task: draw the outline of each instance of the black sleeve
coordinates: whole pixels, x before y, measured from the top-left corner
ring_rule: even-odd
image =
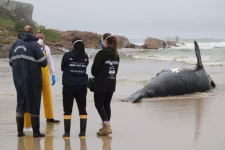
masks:
[[[38,44],[36,45],[35,43],[34,48],[35,46],[34,51],[34,56],[36,59],[36,60],[41,67],[46,67],[47,65],[47,59],[41,50],[40,46]]]
[[[64,70],[66,67],[67,63],[67,59],[65,58],[67,58],[66,53],[65,53],[62,59],[61,64],[61,71],[65,71]]]
[[[98,73],[99,73],[103,66],[103,62],[102,64],[103,60],[103,57],[100,55],[103,55],[99,52],[98,52],[95,57],[91,70],[91,72],[94,77],[96,77]]]

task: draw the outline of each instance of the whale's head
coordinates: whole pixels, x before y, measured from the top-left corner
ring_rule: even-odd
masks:
[[[209,75],[208,76],[210,83],[212,89],[216,87],[216,84],[215,83]]]

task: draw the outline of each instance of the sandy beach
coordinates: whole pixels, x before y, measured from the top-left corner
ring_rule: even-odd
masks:
[[[96,133],[100,127],[101,121],[94,106],[93,93],[88,92],[87,101],[87,107],[88,119],[86,140],[80,140],[78,136],[79,132],[79,119],[77,107],[74,105],[71,130],[71,137],[70,141],[65,141],[62,137],[64,131],[63,118],[62,96],[61,91],[61,70],[60,72],[61,54],[53,57],[56,68],[57,83],[52,89],[54,112],[55,118],[61,120],[61,124],[46,124],[43,112],[43,104],[41,110],[41,131],[46,133],[46,137],[39,139],[33,139],[31,132],[26,132],[26,136],[22,138],[17,137],[15,110],[16,110],[16,94],[13,82],[11,70],[6,59],[1,59],[0,71],[0,93],[1,97],[0,114],[0,150],[71,150],[75,149],[87,150],[111,150],[147,150],[151,149],[158,150],[225,150],[225,144],[223,139],[225,138],[225,117],[222,115],[225,114],[224,87],[224,66],[206,66],[206,70],[216,82],[218,86],[215,90],[204,93],[197,93],[189,95],[152,99],[144,99],[142,102],[134,104],[120,101],[145,85],[156,73],[164,68],[189,67],[193,67],[193,65],[173,62],[150,60],[136,60],[127,58],[123,58],[121,64],[118,77],[117,91],[114,95],[112,103],[112,118],[111,122],[113,131],[113,134],[108,137],[97,138]],[[89,75],[93,58],[91,58],[88,70]]]
[[[224,108],[225,102],[222,96],[220,97],[216,97],[193,99],[169,99],[162,98],[144,101],[136,104],[114,101],[112,104],[112,109],[113,113],[112,118],[112,124],[113,134],[108,137],[104,137],[100,138],[95,135],[100,126],[100,119],[95,109],[93,102],[88,102],[87,106],[88,116],[87,136],[85,140],[80,140],[78,136],[79,130],[79,121],[77,108],[74,107],[72,122],[71,137],[70,141],[66,141],[62,138],[63,130],[63,122],[59,124],[46,124],[44,118],[41,116],[41,131],[46,132],[46,137],[41,139],[33,139],[32,133],[26,132],[27,136],[20,138],[16,137],[15,108],[15,103],[12,97],[6,97],[2,98],[2,105],[0,107],[1,112],[0,119],[0,131],[1,135],[0,144],[0,149],[35,150],[66,150],[79,149],[84,150],[88,149],[93,150],[108,150],[112,149],[119,150],[126,150],[124,149],[135,150],[139,149],[146,150],[150,149],[165,150],[176,150],[180,149],[185,150],[211,150],[215,149],[220,150],[224,149],[225,145],[223,140],[225,137],[225,117],[220,117],[224,112]],[[63,114],[60,99],[56,99],[54,102],[55,110],[55,117],[63,121]],[[43,117],[43,110],[41,115]]]
[[[168,1],[132,0],[115,0],[108,2],[101,0],[96,1],[86,0],[75,1],[71,0],[0,0],[0,150],[225,150],[225,41],[225,12],[225,0],[172,0]],[[62,78],[61,63],[64,52],[71,50],[80,51],[74,55],[81,54],[82,45],[80,41],[84,43],[85,51],[90,59],[86,71],[88,77],[92,77],[91,72],[92,64],[97,52],[101,48],[100,44],[101,40],[107,49],[111,47],[119,53],[120,61],[116,81],[116,89],[111,101],[111,117],[110,124],[113,132],[108,136],[98,137],[97,133],[102,126],[102,121],[95,107],[93,92],[87,91],[87,118],[86,139],[80,139],[78,135],[80,131],[80,119],[86,119],[85,112],[80,117],[75,100],[73,107],[70,136],[69,140],[62,137],[64,133],[64,117],[62,91]],[[45,134],[45,138],[33,138],[33,130],[25,131],[25,137],[18,137],[16,118],[19,125],[22,119],[15,116],[22,117],[19,113],[16,113],[17,97],[13,79],[12,70],[9,64],[9,52],[14,53],[11,58],[11,62],[22,58],[33,61],[40,62],[43,58],[36,57],[38,53],[34,43],[35,37],[28,36],[23,33],[43,33],[41,37],[45,45],[49,46],[55,68],[51,73],[56,76],[56,84],[50,88],[53,104],[54,120],[60,120],[60,124],[46,123],[42,97],[40,117],[40,131]],[[69,71],[74,73],[78,80],[66,80],[70,82],[76,82],[83,83],[80,75],[87,62],[85,57],[85,65],[79,62],[68,65],[77,69]],[[142,99],[136,103],[124,102],[132,95],[137,98],[155,95],[171,95],[167,97],[163,97]],[[117,59],[112,63],[106,59],[105,64],[110,64],[109,71],[110,78],[114,80]],[[15,49],[11,49],[12,45],[18,38],[23,39],[19,43]],[[32,65],[26,65],[23,60],[24,67],[29,67],[32,75],[36,74],[32,71],[36,68]],[[111,51],[99,56],[99,60],[103,60],[102,56],[111,57]],[[157,73],[172,69],[172,74],[162,74]],[[20,72],[17,65],[15,70],[21,77],[26,71]],[[209,89],[208,78],[212,78],[211,85],[216,88]],[[21,99],[29,98],[20,91]],[[180,95],[175,94],[191,93],[188,91],[206,91]],[[32,83],[40,82],[34,75]],[[37,105],[29,102],[31,109]],[[65,115],[65,119],[70,120],[69,113]],[[50,77],[50,82],[54,82],[55,77]],[[152,80],[158,74],[158,81]],[[197,42],[200,50],[200,55],[197,47],[195,42]],[[50,59],[48,49],[44,47]],[[31,82],[25,82],[23,77],[23,82],[27,85]],[[31,93],[29,97],[38,95]],[[139,90],[143,92],[134,95]],[[81,40],[74,40],[78,36]],[[141,89],[149,84],[148,88]],[[31,92],[25,88],[26,93]],[[74,45],[79,41],[80,45]],[[101,71],[104,75],[107,71]],[[183,68],[193,69],[191,71]],[[30,111],[33,115],[37,113]],[[69,61],[75,58],[68,58]],[[207,78],[206,74],[211,76]]]

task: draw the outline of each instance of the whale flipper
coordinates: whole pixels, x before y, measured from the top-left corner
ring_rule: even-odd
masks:
[[[195,41],[194,40],[195,50],[196,55],[197,59],[197,64],[195,65],[199,68],[203,68],[203,64],[202,63],[200,50],[197,42]]]
[[[142,99],[143,98],[147,98],[154,97],[154,92],[152,90],[144,91],[142,90],[144,89],[142,89],[138,91],[133,94],[128,98],[127,99],[126,101],[131,101],[129,102],[135,103]]]
[[[140,89],[139,91],[136,92],[126,99],[126,101],[130,101],[130,102],[134,103],[138,101],[142,98],[142,94]]]

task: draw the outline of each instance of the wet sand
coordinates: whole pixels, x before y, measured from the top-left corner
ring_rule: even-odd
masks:
[[[71,137],[70,141],[65,141],[62,137],[64,130],[63,119],[61,75],[60,64],[62,56],[58,55],[53,57],[56,68],[56,76],[57,80],[56,85],[52,87],[53,103],[55,118],[61,120],[61,124],[46,124],[43,112],[43,105],[41,105],[41,131],[46,132],[46,137],[41,139],[33,139],[31,132],[26,132],[27,137],[17,138],[16,119],[16,93],[13,82],[11,70],[6,59],[0,59],[0,94],[1,98],[0,113],[0,150],[87,150],[147,150],[151,149],[156,150],[225,150],[225,120],[224,81],[225,81],[223,68],[219,67],[206,68],[214,80],[217,84],[217,88],[212,91],[190,95],[165,98],[150,99],[146,99],[139,103],[134,104],[127,102],[121,102],[120,100],[127,97],[134,92],[142,87],[160,70],[164,68],[189,67],[194,67],[175,63],[147,61],[137,61],[122,60],[118,77],[117,91],[114,95],[112,102],[112,118],[111,122],[113,131],[112,135],[108,137],[98,138],[96,133],[100,127],[101,120],[94,106],[93,93],[88,92],[87,101],[88,122],[87,129],[87,136],[85,141],[80,141],[78,136],[79,132],[79,118],[76,103],[74,106],[71,130]],[[90,74],[90,70],[92,59],[88,68],[88,74]],[[150,69],[146,70],[146,64]]]
[[[45,138],[37,139],[32,139],[32,133],[26,132],[27,136],[22,138],[17,138],[16,135],[15,108],[15,96],[6,96],[1,98],[0,113],[0,149],[5,150],[11,149],[24,150],[61,150],[80,149],[84,150],[88,149],[93,150],[110,150],[108,149],[123,150],[127,149],[132,150],[142,149],[141,150],[157,149],[174,150],[178,149],[187,150],[197,149],[198,150],[221,150],[225,149],[225,145],[224,141],[225,137],[225,108],[225,102],[223,96],[219,97],[199,98],[178,99],[178,98],[173,99],[161,98],[148,100],[144,100],[140,103],[134,104],[127,102],[113,101],[112,106],[112,126],[113,132],[112,136],[100,138],[95,135],[100,126],[100,119],[94,106],[93,101],[88,101],[87,107],[88,115],[88,123],[86,140],[80,140],[78,136],[79,130],[79,117],[76,105],[74,106],[74,110],[72,120],[71,137],[70,141],[66,141],[62,138],[63,130],[63,118],[62,103],[60,99],[55,99],[54,106],[55,118],[61,120],[61,124],[46,124],[44,119],[43,109],[41,112],[41,131],[43,131],[47,134]]]

